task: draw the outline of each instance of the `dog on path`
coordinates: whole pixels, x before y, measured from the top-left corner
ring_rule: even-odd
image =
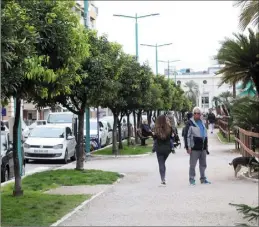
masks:
[[[248,167],[248,173],[250,178],[251,174],[251,170],[255,168],[257,166],[259,166],[259,162],[254,158],[256,157],[236,157],[238,158],[234,158],[230,164],[229,162],[229,165],[233,165],[233,167],[235,172],[235,176],[237,179],[237,173],[241,170],[242,166],[247,167]]]

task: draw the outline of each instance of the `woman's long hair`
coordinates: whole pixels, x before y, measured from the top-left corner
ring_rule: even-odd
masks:
[[[164,115],[160,115],[156,120],[155,124],[154,133],[157,137],[159,139],[163,140],[167,139],[170,135],[172,131],[172,127],[170,123],[170,120]]]

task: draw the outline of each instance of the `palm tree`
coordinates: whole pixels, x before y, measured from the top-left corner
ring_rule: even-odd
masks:
[[[187,81],[184,86],[185,87],[189,89],[186,92],[186,97],[190,100],[191,100],[194,105],[195,105],[199,104],[197,103],[197,99],[199,94],[199,86],[195,81],[191,80],[192,81]]]
[[[257,31],[256,35],[250,28],[248,37],[243,34],[234,34],[235,39],[226,38],[221,44],[221,48],[219,49],[218,53],[214,58],[221,64],[225,66],[216,73],[218,74],[223,74],[220,85],[224,83],[229,83],[234,84],[242,80],[244,88],[251,79],[254,83],[258,94],[259,90],[259,56],[258,54],[259,34]]]
[[[235,0],[234,6],[238,7],[241,6],[241,12],[239,16],[239,25],[243,32],[248,26],[249,25],[251,25],[257,28],[258,28],[259,24],[259,4],[258,0],[237,0],[236,2]]]

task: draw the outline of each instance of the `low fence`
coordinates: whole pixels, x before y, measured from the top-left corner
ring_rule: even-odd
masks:
[[[254,132],[252,131],[248,131],[236,126],[237,127],[234,127],[235,142],[235,146],[236,150],[240,150],[240,153],[245,157],[251,157],[251,156],[259,158],[259,133]]]
[[[226,138],[227,138],[228,142],[230,142],[230,136],[232,132],[231,131],[230,126],[229,117],[225,117],[221,119],[219,119],[221,118],[217,119],[217,125],[221,134]]]

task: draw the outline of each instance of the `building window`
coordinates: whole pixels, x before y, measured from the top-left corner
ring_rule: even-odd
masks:
[[[181,85],[181,81],[179,79],[177,82],[177,85],[181,86],[179,85]]]
[[[207,84],[207,80],[203,80],[203,84]]]
[[[202,101],[201,99],[202,103],[202,108],[209,108],[209,96],[203,96],[201,97]]]

